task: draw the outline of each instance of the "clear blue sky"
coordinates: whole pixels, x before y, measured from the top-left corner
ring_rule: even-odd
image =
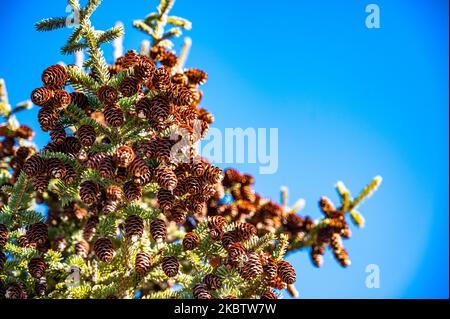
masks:
[[[345,242],[353,262],[349,269],[341,269],[328,252],[322,269],[313,269],[306,251],[289,256],[298,271],[297,286],[303,298],[448,298],[449,290],[448,219],[449,209],[448,186],[448,130],[448,1],[404,1],[396,0],[346,1],[330,0],[242,1],[178,0],[172,13],[191,19],[194,28],[188,34],[194,41],[188,65],[208,71],[210,78],[205,87],[204,106],[214,113],[217,128],[236,127],[279,128],[279,169],[275,175],[258,175],[258,165],[237,165],[241,169],[257,176],[256,190],[277,200],[281,184],[289,187],[291,203],[301,197],[307,200],[305,212],[318,219],[317,199],[324,194],[337,201],[333,186],[340,178],[355,193],[377,173],[385,177],[381,189],[361,207],[368,223],[363,230],[353,229],[354,237]],[[26,100],[33,89],[40,85],[40,73],[46,66],[62,61],[73,63],[72,57],[61,57],[58,52],[68,34],[67,29],[44,34],[34,32],[33,23],[42,18],[65,15],[66,1],[41,0],[38,5],[27,1],[4,2],[0,15],[0,32],[3,48],[0,52],[0,76],[6,79],[11,102]],[[156,4],[156,0],[136,0],[118,1],[106,0],[93,17],[96,28],[107,28],[120,19],[126,26],[125,48],[137,48],[144,35],[131,28],[131,20],[144,17]],[[381,10],[381,29],[365,28],[365,5],[377,3]],[[379,289],[367,289],[365,285],[367,264],[379,264],[382,284]],[[36,127],[36,108],[21,116],[22,121]],[[49,137],[41,133],[36,140],[42,146]]]

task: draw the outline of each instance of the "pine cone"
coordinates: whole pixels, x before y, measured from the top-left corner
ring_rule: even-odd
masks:
[[[107,124],[113,127],[117,127],[122,125],[123,124],[125,120],[124,118],[124,114],[122,110],[119,106],[111,104],[106,106],[103,111],[104,116]]]
[[[125,221],[125,234],[126,238],[134,240],[140,239],[142,236],[144,232],[144,224],[143,219],[135,215],[130,215],[132,216],[127,217]]]
[[[270,258],[269,258],[266,265],[263,266],[264,271],[268,278],[272,279],[276,277],[277,275],[278,268],[277,263],[274,259]]]
[[[71,95],[67,92],[64,90],[56,90],[53,98],[51,101],[51,107],[55,109],[65,109],[71,102]]]
[[[17,129],[15,133],[17,138],[28,139],[30,139],[34,137],[34,132],[29,126],[25,125],[20,125]]]
[[[171,193],[173,192],[164,189],[160,189],[158,192],[157,197],[159,205],[159,207],[163,210],[169,210],[173,207],[175,200],[175,196]]]
[[[129,181],[125,183],[123,187],[125,196],[128,201],[130,201],[130,202],[139,200],[142,196],[142,189],[136,184],[132,181]]]
[[[186,250],[192,250],[199,246],[200,240],[200,239],[198,235],[192,232],[189,232],[185,234],[185,235],[182,242],[183,248]]]
[[[52,140],[53,141],[57,143],[62,143],[65,141],[66,137],[66,133],[64,127],[61,125],[59,124],[55,126],[55,128],[50,131],[50,136]]]
[[[138,93],[141,85],[140,86],[140,82],[136,77],[130,76],[124,79],[121,83],[118,89],[118,90],[122,95],[126,97],[130,97]]]
[[[126,69],[132,67],[137,64],[140,60],[140,55],[134,50],[130,50],[126,52],[122,63],[122,67]]]
[[[101,195],[101,191],[99,185],[91,181],[85,181],[80,184],[80,191],[79,189],[80,198],[85,204],[90,205],[97,203]]]
[[[239,242],[237,242],[230,245],[229,245],[227,249],[229,258],[234,262],[238,262],[243,259],[247,252],[246,248]]]
[[[48,228],[46,224],[42,222],[38,222],[33,224],[29,227],[29,228],[26,234],[28,240],[30,244],[40,245],[45,243],[47,241],[48,237]]]
[[[83,125],[78,128],[76,135],[77,134],[80,143],[84,146],[89,146],[93,145],[96,139],[96,134],[95,130],[92,126],[88,125]]]
[[[241,274],[243,278],[248,280],[252,280],[259,276],[259,275],[263,273],[263,268],[258,255],[255,253],[251,253],[247,255],[247,260],[244,264]]]
[[[289,284],[293,284],[296,280],[296,273],[294,269],[290,263],[286,261],[280,261],[278,264],[278,274],[284,283]]]
[[[176,85],[178,86],[174,86],[174,88],[171,93],[172,95],[172,100],[175,105],[180,106],[189,106],[193,105],[195,101],[195,97],[192,92],[189,88],[181,85]]]
[[[151,267],[152,259],[151,255],[147,252],[140,252],[136,254],[135,263],[135,270],[139,275],[143,276],[149,271]]]
[[[46,87],[51,87],[53,88],[58,87],[62,87],[68,79],[69,77],[65,67],[61,65],[57,64],[51,66],[44,70],[41,77],[42,81]]]
[[[28,270],[31,276],[38,279],[44,276],[45,272],[47,268],[47,264],[45,262],[43,258],[32,258],[28,264]]]
[[[231,231],[229,231],[224,233],[221,238],[222,246],[226,249],[228,249],[229,246],[235,243],[239,242],[239,238],[235,230]]]
[[[125,145],[121,145],[114,153],[114,154],[113,158],[116,164],[120,167],[128,167],[134,160],[136,156],[135,153],[131,147]]]
[[[203,176],[210,184],[214,185],[222,180],[223,176],[222,170],[216,166],[210,165],[206,170]]]
[[[39,174],[46,172],[47,168],[47,164],[45,160],[41,157],[39,155],[35,154],[36,155],[33,155],[25,162],[23,166],[23,170],[27,175],[28,177],[32,177]]]
[[[41,277],[37,282],[36,280],[35,287],[35,292],[37,296],[42,297],[46,295],[47,289],[47,282],[45,277]]]
[[[324,196],[325,197],[321,197],[319,202],[319,206],[322,212],[328,217],[331,212],[335,211],[335,208],[333,204],[330,199]]]
[[[118,186],[112,185],[108,187],[106,193],[107,199],[113,201],[118,202],[122,201],[124,195],[123,190]]]
[[[207,287],[210,290],[218,289],[221,287],[222,283],[222,281],[220,277],[214,274],[208,274],[204,277],[203,282]]]
[[[310,254],[311,260],[314,266],[319,267],[321,267],[323,264],[323,256],[325,252],[325,245],[313,245],[312,247],[311,245]]]
[[[183,207],[179,206],[177,206],[171,211],[170,216],[170,221],[172,221],[178,224],[182,224],[185,223],[187,215],[187,211]]]
[[[270,290],[266,291],[262,296],[261,294],[261,299],[278,299],[278,298],[277,294],[272,291],[273,290]]]
[[[200,283],[193,286],[193,297],[196,299],[211,299],[211,295],[208,290],[206,285],[202,283]]]
[[[70,184],[74,183],[78,176],[76,171],[75,170],[70,164],[66,163],[65,164],[65,174],[63,178],[63,181],[68,184],[70,185]]]
[[[64,236],[62,235],[57,235],[54,240],[52,244],[53,244],[53,250],[60,252],[62,252],[66,249],[67,245],[67,242]]]
[[[153,79],[153,83],[155,87],[155,89],[164,92],[169,90],[171,86],[171,82],[170,71],[164,66],[162,66],[157,69]]]
[[[162,242],[166,240],[167,231],[166,229],[166,225],[164,221],[160,219],[155,219],[151,222],[150,227],[150,232],[153,239],[157,242]]]
[[[34,244],[30,243],[27,236],[26,235],[22,235],[18,238],[17,242],[20,247],[27,248],[34,248],[37,246]]]
[[[255,226],[249,223],[245,223],[239,222],[236,226],[236,233],[240,241],[245,241],[256,235],[257,231]]]
[[[61,160],[57,158],[52,158],[47,160],[47,171],[49,175],[53,178],[62,179],[66,174],[66,163]]]
[[[149,58],[144,56],[140,56],[139,60],[134,67],[134,73],[137,78],[141,81],[145,81],[152,78],[155,72],[156,68],[155,64],[153,60]]]
[[[112,156],[106,155],[108,156],[103,157],[100,161],[98,168],[97,168],[99,173],[102,178],[107,178],[107,179],[111,178],[115,175],[116,167],[115,163],[113,160]]]
[[[110,86],[103,86],[97,91],[97,96],[102,103],[106,105],[110,105],[115,103],[118,99],[118,95],[117,90]]]
[[[87,241],[91,241],[94,236],[96,232],[96,229],[99,223],[99,218],[96,216],[90,216],[83,228],[83,234],[82,232],[83,238],[83,239]]]
[[[155,173],[156,179],[158,183],[162,188],[167,190],[172,191],[174,190],[177,184],[177,177],[176,175],[170,168],[166,167],[161,167],[163,168],[158,168]]]
[[[83,258],[87,258],[90,248],[89,244],[83,239],[81,239],[81,240],[75,243],[75,254]]]
[[[7,227],[3,224],[0,224],[0,250],[4,247],[7,241],[8,237],[8,231]]]
[[[42,193],[46,191],[48,187],[50,181],[50,177],[46,175],[36,175],[38,176],[33,176],[31,179],[32,184],[37,193]]]
[[[31,99],[33,103],[39,106],[44,106],[48,105],[48,104],[53,97],[54,93],[51,89],[44,87],[40,87],[42,88],[37,88],[32,91],[31,95]]]
[[[128,168],[129,174],[135,177],[136,177],[147,176],[145,175],[151,174],[149,167],[147,165],[144,160],[139,157],[137,157],[129,164]]]
[[[175,277],[178,273],[179,267],[179,263],[176,257],[172,256],[167,256],[162,259],[162,269],[168,278],[169,277]]]
[[[26,292],[23,288],[21,284],[17,283],[11,283],[7,286],[5,295],[6,299],[27,299],[28,297]]]
[[[3,269],[4,265],[6,262],[6,256],[0,249],[0,272]]]
[[[190,85],[195,85],[204,84],[207,80],[207,73],[201,70],[191,68],[193,69],[188,69],[184,71],[184,74],[188,77]]]
[[[97,258],[101,261],[106,262],[111,262],[115,255],[115,250],[113,244],[111,240],[105,237],[104,237],[97,239],[94,244],[94,252]]]
[[[79,138],[77,138],[73,136],[68,136],[63,144],[63,151],[66,153],[71,154],[75,156],[77,156],[81,149],[81,145],[78,139]]]
[[[84,93],[80,92],[73,92],[69,94],[71,95],[71,101],[80,108],[84,110],[87,109],[88,105],[88,99]]]

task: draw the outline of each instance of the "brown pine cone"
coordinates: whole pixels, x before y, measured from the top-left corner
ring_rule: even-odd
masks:
[[[22,285],[18,283],[11,283],[7,286],[5,295],[6,299],[27,299],[28,297],[26,291],[24,290]]]
[[[214,274],[208,274],[204,277],[203,282],[207,287],[210,290],[218,289],[221,287],[222,283],[222,281],[220,277]]]
[[[164,66],[162,66],[157,69],[153,78],[153,83],[155,87],[155,89],[160,91],[165,92],[169,90],[171,86],[171,80],[170,71]]]
[[[210,165],[206,170],[203,176],[210,184],[214,185],[222,180],[223,176],[222,170],[218,167],[213,165]]]
[[[239,242],[239,238],[235,230],[233,230],[224,233],[221,238],[222,246],[226,249],[228,249],[229,246],[235,243]]]
[[[207,73],[201,70],[192,68],[193,69],[188,69],[184,71],[184,73],[187,77],[189,79],[189,83],[193,85],[197,85],[204,84],[207,80]]]
[[[150,58],[144,56],[140,56],[139,60],[134,67],[134,73],[137,78],[141,81],[145,81],[152,78],[155,72],[156,68],[154,61]]]
[[[97,169],[101,177],[106,179],[113,178],[115,174],[116,170],[116,166],[114,160],[113,162],[112,156],[107,155],[101,159],[99,165]]]
[[[167,233],[166,226],[165,222],[163,220],[159,219],[155,219],[151,222],[150,227],[150,232],[153,239],[157,242],[162,242],[166,240]]]
[[[122,189],[118,186],[112,185],[108,187],[106,193],[107,199],[113,201],[117,202],[121,202],[123,198],[124,194]]]
[[[260,261],[259,256],[255,253],[251,253],[247,255],[247,260],[244,264],[243,268],[241,272],[241,276],[245,279],[250,280],[252,280],[259,276],[259,275],[263,273],[263,267]]]
[[[127,77],[123,80],[118,88],[118,90],[122,95],[126,97],[130,97],[138,93],[140,88],[140,82],[136,77],[130,76],[128,77]]]
[[[65,109],[71,102],[71,96],[67,91],[63,90],[56,90],[53,98],[51,101],[51,107],[55,109]]]
[[[130,215],[132,216],[127,217],[125,221],[125,234],[126,238],[134,240],[140,239],[142,236],[144,232],[144,224],[143,219],[135,215]]]
[[[286,261],[280,261],[278,264],[278,274],[282,281],[286,283],[287,284],[293,284],[296,280],[296,273],[294,269],[290,263]]]
[[[29,126],[25,125],[20,125],[17,129],[15,133],[15,134],[17,138],[30,139],[34,137],[34,132]]]
[[[87,258],[90,248],[89,243],[83,239],[81,239],[81,240],[75,243],[75,254],[83,258]]]
[[[107,124],[113,127],[117,127],[122,125],[125,121],[124,114],[122,110],[119,106],[112,104],[110,104],[105,107],[103,111],[104,116]]]
[[[132,67],[137,64],[140,60],[140,55],[134,50],[130,50],[125,53],[124,58],[122,62],[122,67],[126,69]]]
[[[136,177],[147,176],[145,175],[151,174],[150,169],[147,165],[145,161],[139,157],[137,157],[129,164],[128,168],[129,174],[135,177]]]
[[[4,265],[6,262],[6,256],[0,249],[0,272],[3,269]]]
[[[107,86],[103,86],[97,91],[97,96],[102,103],[106,105],[114,104],[117,101],[118,97],[118,92],[113,87],[109,86],[105,85]]]
[[[77,156],[81,149],[81,145],[78,139],[79,138],[77,138],[73,136],[70,136],[66,138],[64,143],[63,144],[63,151],[66,153],[71,154],[75,156]]]
[[[172,191],[176,188],[177,184],[177,177],[175,173],[170,168],[166,167],[161,167],[163,168],[157,168],[155,173],[156,179],[158,183],[162,188],[167,190]]]
[[[277,276],[278,268],[277,263],[274,259],[270,258],[269,258],[266,265],[263,266],[264,271],[268,278],[272,279],[276,277]]]
[[[27,236],[26,235],[22,235],[18,238],[17,242],[20,247],[27,248],[35,248],[36,246],[36,244],[34,244],[30,243]]]
[[[26,234],[28,240],[30,244],[41,245],[45,243],[47,241],[48,237],[48,228],[46,224],[42,222],[38,222],[31,225],[30,226]]]
[[[80,92],[73,92],[71,93],[70,94],[72,103],[76,105],[80,108],[84,110],[86,110],[89,104],[88,99],[84,93]]]
[[[136,254],[135,263],[135,270],[139,275],[143,276],[148,273],[151,267],[152,259],[150,253],[146,252],[140,252]]]
[[[65,174],[63,178],[63,181],[68,184],[70,185],[70,184],[74,183],[78,176],[76,171],[75,170],[70,164],[66,163],[65,164]]]
[[[245,241],[256,235],[257,231],[255,226],[249,223],[238,222],[236,226],[236,233],[240,240],[241,241]]]
[[[67,242],[64,236],[62,235],[57,235],[53,241],[53,250],[60,252],[62,252],[66,249],[67,245]]]
[[[142,196],[142,189],[137,184],[132,181],[129,181],[124,184],[123,188],[126,199],[130,202],[139,200]]]
[[[90,156],[86,163],[86,167],[89,168],[98,170],[100,167],[101,163],[104,158],[109,156],[108,154],[101,152],[99,153],[97,153],[92,156]]]
[[[319,206],[322,212],[327,216],[332,212],[335,211],[335,208],[333,204],[330,199],[324,196],[322,197],[321,197],[319,202]]]
[[[311,246],[310,253],[311,260],[314,266],[319,267],[321,267],[323,264],[323,256],[325,252],[325,245],[321,244],[323,245],[315,245]]]
[[[80,198],[85,204],[90,205],[97,203],[101,195],[101,191],[100,187],[97,183],[90,181],[85,181],[80,184],[80,188],[79,192]]]
[[[164,189],[161,189],[158,191],[157,198],[159,206],[162,210],[170,210],[173,206],[175,201],[175,197],[172,192]]]
[[[197,283],[199,284],[194,285],[193,290],[193,297],[196,299],[211,299],[211,295],[208,290],[206,285],[202,283]]]
[[[229,258],[234,262],[238,262],[242,259],[243,259],[246,254],[247,254],[247,249],[239,242],[237,242],[230,245],[229,245],[227,249]]]
[[[270,290],[266,291],[262,296],[261,294],[261,299],[278,299],[278,298],[277,294],[272,291],[273,290]]]
[[[114,153],[113,158],[116,164],[120,167],[127,167],[132,163],[136,156],[135,153],[131,147],[125,145],[121,145]]]
[[[8,237],[8,231],[7,227],[3,224],[0,224],[0,250],[4,247],[7,241]]]
[[[44,173],[46,172],[47,168],[47,162],[40,156],[36,154],[34,155],[33,155],[25,162],[23,166],[23,170],[27,175],[28,177],[32,177],[39,174]]]
[[[45,262],[43,258],[32,258],[28,264],[28,269],[31,276],[38,279],[44,276],[45,272],[47,268],[47,264]]]
[[[180,206],[175,206],[171,212],[170,215],[170,221],[172,221],[178,224],[182,224],[185,223],[187,215],[187,213],[186,209]]]
[[[96,139],[96,134],[95,130],[92,126],[88,125],[83,125],[78,128],[78,129],[76,133],[78,137],[80,143],[84,146],[89,146],[93,145]]]
[[[41,277],[35,284],[35,292],[37,296],[42,297],[46,295],[47,289],[47,281],[45,277]]]
[[[64,127],[61,125],[59,124],[55,126],[55,128],[50,131],[50,136],[52,140],[53,141],[57,143],[62,143],[65,141],[66,137],[66,133]]]
[[[169,277],[175,277],[178,273],[179,267],[179,263],[176,257],[172,256],[167,256],[162,259],[162,269],[168,278]]]
[[[200,240],[200,239],[198,235],[192,232],[189,232],[185,234],[185,235],[182,242],[183,248],[186,250],[192,250],[199,246]]]
[[[210,229],[219,228],[217,229],[222,229],[226,226],[227,222],[225,218],[221,216],[217,215],[217,216],[210,217],[212,218],[208,221],[208,226]]]
[[[39,106],[44,106],[48,105],[54,94],[53,90],[50,89],[45,87],[40,87],[42,88],[37,88],[32,91],[31,95],[31,99],[33,103]]]
[[[115,255],[115,250],[112,242],[109,238],[103,237],[98,239],[97,239],[94,244],[94,252],[97,258],[101,261],[106,262],[111,262]]]
[[[48,187],[50,181],[50,177],[47,175],[36,175],[38,176],[33,176],[31,179],[32,184],[37,193],[42,193],[46,191]]]
[[[99,218],[96,216],[91,216],[86,222],[83,228],[83,234],[82,232],[83,238],[84,240],[89,241],[93,238],[96,232],[96,229],[99,223]]]
[[[69,77],[65,67],[61,65],[57,64],[51,66],[44,70],[41,77],[42,81],[46,87],[50,87],[53,88],[57,87],[61,87],[65,84]]]
[[[66,174],[66,163],[61,160],[57,158],[52,158],[47,160],[47,171],[49,176],[53,178],[62,179]]]

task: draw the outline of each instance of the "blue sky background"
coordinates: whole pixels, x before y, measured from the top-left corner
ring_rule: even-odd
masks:
[[[448,219],[449,213],[448,182],[448,130],[448,1],[404,1],[398,0],[344,1],[332,0],[240,1],[178,0],[172,13],[192,20],[194,29],[186,34],[193,38],[193,46],[187,66],[202,68],[210,74],[202,104],[216,116],[216,128],[279,128],[279,169],[275,175],[258,175],[258,166],[254,164],[236,165],[241,169],[257,176],[256,190],[274,199],[279,199],[279,186],[289,186],[291,204],[300,197],[307,200],[305,212],[319,219],[317,201],[322,194],[336,200],[334,182],[341,180],[356,194],[371,178],[379,174],[384,178],[382,188],[360,208],[367,221],[365,229],[353,229],[354,237],[344,243],[350,252],[352,264],[348,269],[341,269],[328,251],[323,268],[317,269],[312,266],[305,251],[289,256],[298,272],[297,286],[302,298],[448,298],[449,290]],[[61,60],[71,64],[74,58],[59,56],[59,50],[69,33],[65,30],[39,34],[33,29],[34,22],[47,17],[65,15],[66,1],[41,0],[38,5],[28,1],[3,2],[0,14],[0,32],[3,48],[0,52],[0,77],[6,78],[11,104],[27,99],[33,88],[40,86],[40,73],[44,68]],[[156,6],[156,0],[136,0],[118,1],[106,0],[92,18],[97,29],[108,28],[120,19],[126,26],[125,49],[137,48],[145,36],[130,26],[134,19],[142,18]],[[381,11],[381,29],[365,28],[365,6],[370,3],[378,4]],[[379,264],[382,284],[379,289],[368,289],[365,285],[367,264]],[[22,122],[37,127],[35,108],[19,117]],[[42,146],[48,139],[47,134],[39,134],[36,141]],[[111,57],[111,48],[105,48],[106,56]]]

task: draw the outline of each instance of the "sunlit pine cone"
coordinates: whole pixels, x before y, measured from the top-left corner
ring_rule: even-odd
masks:
[[[138,61],[134,66],[134,73],[136,77],[139,81],[145,81],[149,79],[152,79],[156,70],[156,67],[154,61],[150,58],[141,55]]]
[[[274,288],[278,290],[286,289],[287,288],[287,284],[284,282],[280,276],[277,276],[269,282],[270,287]]]
[[[141,238],[144,232],[144,224],[143,220],[139,216],[133,215],[126,217],[125,224],[125,235],[127,239],[131,239],[134,241]]]
[[[263,267],[264,272],[268,278],[272,279],[276,277],[277,276],[278,268],[277,262],[274,259],[270,258],[269,258],[267,262]]]
[[[86,222],[83,228],[83,232],[82,233],[83,239],[87,241],[91,241],[94,236],[96,232],[97,227],[99,223],[99,218],[96,216],[91,216]]]
[[[139,200],[142,196],[142,189],[137,184],[132,181],[129,181],[124,184],[123,188],[126,199],[130,202]]]
[[[123,80],[122,81],[118,88],[118,90],[122,95],[126,97],[130,97],[138,93],[140,89],[140,82],[137,78],[132,76],[128,76]]]
[[[111,262],[115,255],[115,251],[114,246],[112,242],[109,238],[104,237],[100,237],[102,238],[97,239],[94,244],[94,252],[96,256],[100,261],[107,262]]]
[[[31,276],[38,279],[44,276],[45,272],[47,268],[47,264],[45,262],[43,258],[32,258],[28,264],[28,270]]]
[[[113,185],[112,185],[108,187],[106,193],[107,199],[113,201],[117,202],[121,202],[123,200],[124,194],[123,190],[119,186]]]
[[[166,167],[159,167],[161,168],[157,168],[155,173],[156,179],[159,185],[164,189],[171,191],[173,191],[177,185],[177,177],[175,173],[170,168]]]
[[[47,281],[45,277],[38,278],[40,279],[36,281],[35,286],[35,292],[37,296],[42,297],[46,295],[47,289]]]
[[[255,279],[257,277],[261,274],[263,273],[263,267],[260,260],[259,256],[255,253],[249,253],[241,271],[241,275],[244,279],[251,280]]]
[[[178,62],[178,58],[177,55],[167,50],[165,50],[165,51],[162,55],[160,60],[161,64],[169,68],[172,68],[176,66]]]
[[[210,165],[206,170],[203,176],[209,183],[213,185],[221,181],[223,177],[223,174],[221,169],[216,166],[212,165]]]
[[[209,290],[213,290],[218,289],[222,286],[222,280],[218,275],[212,274],[208,274],[204,277],[203,282],[207,287]]]
[[[119,204],[117,201],[106,200],[103,204],[103,206],[102,211],[107,215],[112,213],[116,211]]]
[[[162,66],[157,69],[153,78],[153,83],[155,87],[156,90],[160,91],[165,92],[169,90],[171,86],[171,80],[170,71],[164,66]]]
[[[176,257],[174,256],[167,256],[162,259],[162,264],[161,262],[162,269],[168,278],[169,277],[175,277],[178,273],[179,267],[179,263]]]
[[[211,295],[208,290],[206,285],[202,283],[197,283],[199,284],[194,285],[193,290],[193,297],[196,299],[211,299]]]
[[[47,106],[53,97],[54,93],[54,91],[48,88],[44,87],[40,87],[33,90],[31,94],[31,99],[33,103],[39,106]]]
[[[193,94],[189,88],[181,85],[176,85],[175,87],[174,85],[172,92],[171,91],[172,96],[172,100],[175,105],[182,106],[188,106],[192,105],[195,101],[195,98]]]
[[[124,114],[122,110],[119,106],[112,104],[110,104],[105,107],[103,111],[104,116],[107,124],[113,127],[117,127],[122,125],[125,121]]]
[[[32,244],[39,245],[43,244],[47,241],[48,237],[48,228],[46,224],[42,222],[38,222],[33,224],[29,227],[29,228],[26,234],[29,243]]]
[[[143,119],[147,118],[150,114],[151,110],[151,99],[147,97],[142,97],[144,98],[139,99],[136,104],[135,109],[136,116],[142,119]]]
[[[188,79],[186,75],[182,73],[174,73],[176,74],[172,75],[171,81],[173,84],[182,85],[186,86],[188,83]]]
[[[236,230],[237,234],[241,241],[245,241],[256,235],[257,231],[255,226],[249,223],[238,222],[236,226]]]
[[[104,158],[109,156],[108,154],[101,152],[99,153],[97,153],[89,157],[89,158],[86,163],[86,167],[89,168],[98,170],[102,161]]]
[[[113,157],[114,160],[118,167],[128,167],[133,161],[136,157],[136,155],[132,148],[128,146],[124,145],[121,146],[115,150]]]
[[[25,125],[20,125],[16,130],[15,134],[17,138],[28,139],[32,139],[30,138],[34,137],[34,132],[29,126]]]
[[[102,178],[111,178],[115,175],[116,167],[115,163],[112,158],[112,156],[107,155],[109,156],[106,156],[101,159],[97,170]]]
[[[61,87],[65,84],[69,77],[65,67],[59,64],[56,64],[51,66],[44,70],[41,77],[42,81],[46,87],[56,88],[57,87]]]
[[[90,181],[85,181],[80,184],[80,191],[79,189],[80,198],[85,204],[90,205],[97,203],[101,195],[101,191],[100,187],[97,183]]]
[[[51,101],[51,105],[50,106],[55,109],[65,109],[71,102],[71,96],[67,91],[63,90],[56,90],[53,97]]]
[[[103,86],[98,90],[97,95],[98,98],[103,104],[108,105],[114,104],[117,101],[118,97],[118,93],[116,89],[110,86],[106,85],[104,86]]]
[[[9,283],[6,289],[5,296],[6,299],[27,299],[28,297],[26,291],[24,290],[22,285],[18,283]]]
[[[81,149],[81,145],[77,138],[74,136],[70,136],[66,138],[64,143],[63,144],[63,151],[66,153],[76,156],[78,155]]]
[[[38,119],[41,129],[45,132],[49,131],[55,128],[58,119],[58,115],[56,111],[48,107],[42,107],[38,112]]]
[[[66,163],[61,160],[57,158],[51,158],[47,160],[47,171],[49,175],[53,178],[62,179],[66,174]]]
[[[78,137],[80,143],[84,146],[89,146],[93,145],[95,141],[97,136],[95,130],[92,126],[88,125],[83,125],[78,128],[78,129],[76,133]]]
[[[162,210],[168,210],[172,208],[174,204],[175,200],[175,196],[171,193],[173,192],[163,189],[161,189],[158,191],[157,198],[159,206]]]
[[[140,60],[140,55],[134,50],[130,50],[125,53],[122,63],[123,68],[127,69],[132,67],[137,64]]]
[[[197,177],[198,177],[202,176],[205,172],[208,166],[206,165],[209,165],[203,162],[197,162],[199,163],[195,163],[192,168],[192,174]]]
[[[278,298],[277,294],[272,291],[273,290],[269,290],[267,291],[263,294],[261,295],[261,299],[278,299]]]
[[[42,193],[46,191],[48,187],[50,181],[50,177],[48,175],[44,174],[42,175],[37,175],[32,177],[31,180],[33,187],[36,191],[38,193]]]
[[[8,237],[8,231],[7,227],[3,224],[0,224],[0,250],[4,247],[7,241]]]
[[[55,126],[55,128],[50,131],[50,136],[52,140],[53,141],[57,143],[62,143],[65,141],[66,137],[66,133],[64,127],[61,125],[59,124]]]
[[[72,103],[79,107],[81,109],[86,111],[89,105],[89,102],[87,97],[84,93],[80,92],[73,92],[71,93],[70,94]]]
[[[87,257],[89,253],[90,247],[88,243],[88,242],[83,239],[81,239],[81,240],[75,243],[75,254],[83,258],[87,258]]]
[[[30,243],[27,236],[25,235],[21,235],[17,240],[18,245],[23,248],[35,248],[36,246],[36,244],[32,243]]]
[[[192,250],[199,246],[200,240],[200,239],[198,235],[192,232],[189,232],[185,234],[185,235],[182,242],[183,248],[186,250]]]
[[[149,104],[145,106],[148,110],[146,114],[148,120],[153,123],[162,123],[166,120],[169,115],[170,111],[169,106],[169,102],[166,96],[162,94],[160,94],[154,97],[148,102]],[[142,103],[147,102],[145,99]]]
[[[133,161],[129,164],[128,168],[129,174],[135,177],[140,177],[145,176],[151,174],[150,168],[148,166],[144,160],[139,157],[135,157]]]
[[[67,245],[67,241],[63,235],[57,235],[54,239],[52,244],[53,250],[60,252],[62,252],[66,249]]]
[[[150,233],[153,239],[157,242],[161,242],[165,241],[167,236],[167,232],[166,225],[164,221],[160,219],[155,219],[151,222],[150,227]]]
[[[250,187],[251,186],[242,186],[240,190],[241,195],[243,199],[248,201],[253,204],[256,198],[255,193]]]
[[[247,250],[239,241],[228,246],[227,251],[228,251],[228,255],[233,262],[238,262],[242,260],[247,253]]]
[[[226,249],[228,249],[229,246],[235,243],[239,242],[239,238],[236,231],[234,230],[230,231],[228,231],[223,234],[221,238],[222,246]]]
[[[70,164],[66,163],[65,164],[65,174],[63,177],[63,181],[68,184],[73,184],[78,177],[77,173],[73,167]]]
[[[177,205],[172,210],[168,219],[178,224],[182,224],[185,223],[187,215],[188,214],[185,208],[181,206]]]
[[[136,254],[135,263],[135,270],[139,275],[143,276],[147,274],[151,267],[152,262],[152,258],[149,252],[139,252]]]
[[[199,85],[204,84],[207,80],[207,73],[201,70],[192,68],[193,69],[188,69],[184,71],[184,74],[188,77],[190,85]]]
[[[282,281],[286,283],[287,284],[293,284],[296,280],[296,273],[294,269],[290,263],[286,261],[283,260],[278,263],[278,274]]]

